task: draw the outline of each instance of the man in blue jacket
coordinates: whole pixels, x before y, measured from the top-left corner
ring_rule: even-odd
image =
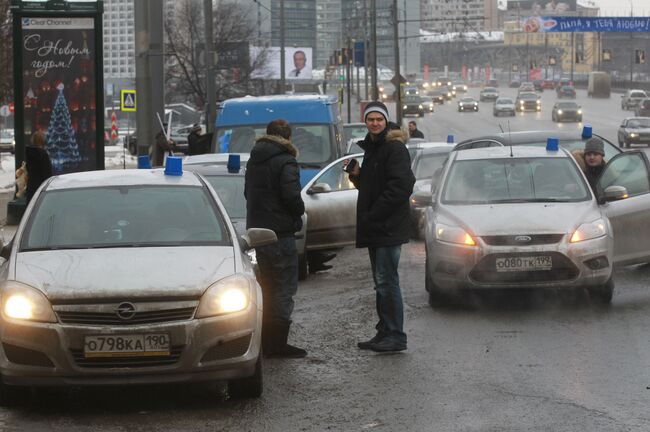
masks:
[[[349,171],[351,180],[358,189],[356,244],[358,248],[368,248],[376,294],[376,304],[379,320],[376,326],[377,333],[371,340],[357,343],[359,348],[380,352],[401,351],[407,349],[407,337],[403,330],[403,302],[399,282],[398,267],[401,251],[401,245],[408,242],[410,237],[409,225],[410,199],[415,181],[411,168],[410,156],[405,146],[407,136],[398,126],[389,122],[388,110],[382,102],[371,102],[366,107],[364,117],[368,132],[366,138],[359,144],[364,151],[363,165],[360,169],[358,164]]]
[[[247,228],[266,228],[274,231],[278,238],[277,243],[255,249],[259,268],[264,306],[262,340],[264,353],[268,356],[299,358],[307,356],[307,351],[288,344],[287,341],[294,304],[293,297],[297,293],[298,277],[298,257],[294,233],[301,229],[302,221],[301,217],[305,210],[302,198],[297,158],[298,152],[291,142],[291,128],[287,121],[278,118],[267,125],[266,135],[257,139],[248,160],[245,178],[245,196],[247,200]]]

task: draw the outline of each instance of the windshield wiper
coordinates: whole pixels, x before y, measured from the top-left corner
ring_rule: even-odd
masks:
[[[548,198],[541,198],[519,199],[512,198],[510,199],[489,200],[489,203],[494,203],[498,204],[503,203],[532,203],[553,202],[570,202],[566,199]]]

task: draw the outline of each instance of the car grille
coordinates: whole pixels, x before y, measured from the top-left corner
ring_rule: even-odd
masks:
[[[538,235],[508,235],[486,236],[480,236],[486,244],[493,246],[521,246],[538,245],[555,244],[561,241],[564,235],[565,234],[542,234]],[[527,237],[531,239],[528,241],[523,241],[522,237]]]
[[[524,104],[524,108],[527,109],[537,109],[537,102],[525,102]]]
[[[198,302],[194,301],[187,302],[159,303],[133,303],[135,311],[132,317],[126,319],[115,313],[120,303],[112,304],[90,305],[57,305],[53,307],[60,321],[64,324],[97,325],[102,326],[126,326],[172,322],[192,319]]]
[[[169,356],[135,357],[117,357],[95,358],[86,358],[82,349],[70,349],[74,361],[79,367],[90,368],[125,368],[152,367],[167,366],[177,363],[180,359],[183,347],[181,346],[176,346],[171,348]]]
[[[502,284],[511,284],[520,283],[531,284],[547,282],[560,282],[573,280],[578,276],[579,271],[571,261],[561,253],[555,252],[532,252],[530,253],[508,254],[492,254],[485,257],[476,265],[469,275],[471,279],[479,283]],[[552,270],[544,271],[496,272],[496,259],[504,257],[519,257],[542,256],[552,256]]]

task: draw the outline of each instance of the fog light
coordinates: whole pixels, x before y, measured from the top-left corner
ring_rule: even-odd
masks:
[[[609,262],[606,256],[601,256],[584,262],[585,265],[592,270],[596,270],[603,269],[609,267]]]

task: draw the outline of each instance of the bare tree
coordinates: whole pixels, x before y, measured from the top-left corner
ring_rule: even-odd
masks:
[[[0,43],[0,70],[2,75],[8,79],[0,80],[0,103],[4,104],[13,100],[13,60],[12,25],[12,18],[9,10],[10,0],[0,0],[0,38],[2,38],[2,43]]]
[[[166,49],[167,60],[166,65],[166,81],[169,97],[178,101],[186,101],[203,108],[207,100],[206,92],[204,52],[205,40],[202,2],[191,0],[181,0],[176,3],[173,19],[165,22]],[[237,2],[227,2],[223,1],[218,3],[213,16],[214,45],[217,56],[232,50],[234,42],[248,45],[255,35],[255,27],[250,19],[251,13],[250,8]],[[251,85],[251,74],[254,70],[263,66],[265,55],[262,53],[251,62],[244,58],[235,71],[240,76],[234,77],[232,69],[220,71],[216,89],[218,99],[246,93]]]

